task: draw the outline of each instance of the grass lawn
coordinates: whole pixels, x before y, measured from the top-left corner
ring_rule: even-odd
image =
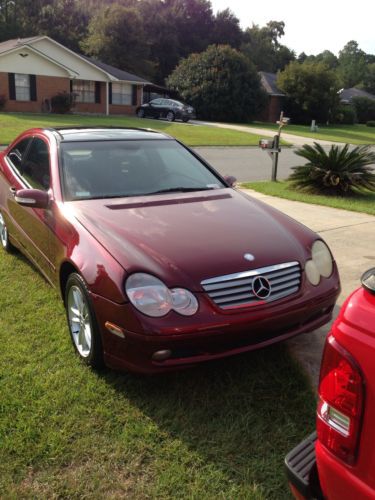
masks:
[[[316,139],[317,141],[322,140],[355,144],[375,144],[375,127],[368,127],[365,125],[345,125],[319,126],[319,130],[315,133],[310,131],[310,126],[296,125],[289,125],[284,128],[282,132],[300,136],[310,137]],[[250,127],[262,128],[276,130],[278,129],[278,125],[269,123],[264,123],[257,122],[247,125]]]
[[[105,371],[99,374],[83,366],[74,354],[68,335],[63,308],[56,293],[19,254],[9,255],[0,253],[0,395],[0,489],[2,498],[129,498],[282,499],[290,498],[283,469],[284,454],[313,429],[315,402],[307,382],[282,345],[199,367],[193,370],[150,378]]]
[[[269,195],[307,203],[321,205],[375,215],[375,193],[369,192],[358,193],[357,195],[349,198],[343,198],[341,197],[309,194],[292,189],[287,181],[279,181],[277,182],[265,181],[260,182],[242,183],[240,187],[248,188]]]
[[[245,132],[220,128],[215,128],[207,126],[198,126],[190,124],[184,124],[177,122],[172,123],[162,120],[144,119],[140,119],[136,117],[126,116],[117,117],[77,115],[37,114],[5,113],[0,113],[0,144],[7,144],[17,137],[21,132],[33,127],[74,126],[117,126],[151,128],[157,130],[167,133],[173,136],[191,146],[251,146],[258,145],[260,136]]]

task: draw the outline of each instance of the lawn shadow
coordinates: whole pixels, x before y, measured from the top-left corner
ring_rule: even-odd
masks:
[[[202,365],[190,370],[151,377],[141,377],[133,375],[108,372],[102,375],[108,384],[134,405],[147,417],[153,421],[161,432],[179,441],[198,454],[204,464],[208,464],[221,472],[227,479],[245,490],[257,483],[266,498],[288,498],[288,490],[283,469],[283,460],[286,453],[303,437],[313,429],[315,403],[313,394],[306,379],[288,353],[285,346],[278,345],[232,358]]]

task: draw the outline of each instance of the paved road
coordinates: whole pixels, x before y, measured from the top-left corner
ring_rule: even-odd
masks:
[[[195,150],[215,168],[223,175],[232,175],[236,177],[239,182],[267,180],[271,180],[272,161],[267,152],[264,151],[257,147],[196,147]],[[294,154],[294,148],[282,148],[282,152],[279,155],[278,179],[284,179],[288,177],[292,171],[290,167],[306,163],[303,159]]]
[[[195,151],[205,159],[223,175],[232,175],[236,177],[239,182],[252,181],[271,180],[272,161],[267,152],[257,147],[195,147]],[[307,163],[306,161],[295,154],[296,148],[284,147],[279,155],[279,162],[277,178],[281,180],[287,178],[292,172],[291,167]],[[324,146],[324,149],[328,150],[329,146]],[[375,146],[371,149],[375,152]]]

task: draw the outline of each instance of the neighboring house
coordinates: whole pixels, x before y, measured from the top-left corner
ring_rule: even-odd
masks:
[[[353,98],[358,97],[364,97],[373,100],[375,100],[375,95],[372,94],[360,89],[356,88],[351,88],[347,89],[344,89],[339,92],[340,98],[340,102],[343,104],[351,104]]]
[[[260,71],[259,74],[261,80],[261,84],[268,97],[268,101],[267,105],[264,110],[259,117],[259,120],[267,122],[271,122],[275,123],[280,118],[280,114],[283,109],[285,95],[277,86],[276,82],[277,78],[277,74],[273,73],[266,72]]]
[[[30,112],[50,111],[50,97],[63,92],[72,92],[76,94],[76,103],[73,111],[87,113],[98,113],[113,114],[134,113],[137,106],[141,104],[143,99],[143,87],[150,83],[142,78],[127,72],[74,52],[61,44],[46,36],[36,36],[34,37],[8,41],[0,43],[0,95],[4,95],[6,100],[3,111]]]

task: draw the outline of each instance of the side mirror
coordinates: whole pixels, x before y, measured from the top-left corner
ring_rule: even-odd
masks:
[[[224,175],[224,180],[225,180],[229,187],[233,187],[233,189],[236,185],[237,181],[236,177],[232,176],[230,176],[226,175],[225,177]]]
[[[48,193],[44,191],[35,189],[21,189],[16,191],[14,198],[17,203],[22,206],[26,206],[32,208],[39,208],[44,209],[48,208],[49,203],[50,199]]]

